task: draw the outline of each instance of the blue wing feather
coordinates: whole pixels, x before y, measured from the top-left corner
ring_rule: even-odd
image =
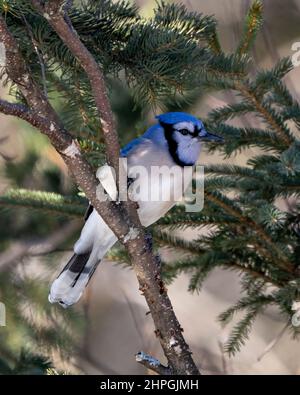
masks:
[[[123,157],[127,157],[136,147],[146,141],[145,140],[145,139],[149,139],[154,142],[158,144],[161,144],[162,136],[161,132],[162,130],[161,126],[157,124],[156,124],[147,129],[146,131],[143,135],[130,141],[126,146],[121,149],[121,156]]]
[[[140,137],[138,138],[136,138],[129,142],[126,146],[122,148],[120,152],[121,152],[121,157],[127,157],[131,150],[133,149],[140,144],[142,138]]]

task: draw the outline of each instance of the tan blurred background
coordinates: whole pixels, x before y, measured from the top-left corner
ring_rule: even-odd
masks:
[[[292,340],[285,329],[285,323],[276,310],[269,309],[257,319],[249,340],[236,357],[230,359],[222,353],[222,345],[228,335],[231,325],[224,330],[216,320],[216,316],[237,300],[240,293],[239,280],[236,274],[228,271],[216,270],[206,281],[201,293],[193,295],[187,292],[188,278],[182,275],[169,287],[170,296],[187,340],[191,347],[195,359],[205,374],[222,374],[235,373],[260,374],[264,373],[277,374],[300,374],[300,343]],[[135,362],[134,354],[141,350],[162,359],[159,343],[153,332],[154,328],[143,297],[139,294],[137,282],[132,271],[105,260],[98,269],[81,303],[84,308],[87,325],[82,346],[83,351],[76,364],[88,374],[142,374],[146,371]],[[254,50],[254,55],[257,67],[271,67],[281,56],[289,56],[293,54],[291,47],[293,43],[300,40],[300,0],[265,0],[265,23]],[[181,0],[189,9],[215,15],[222,44],[229,51],[234,49],[241,33],[243,17],[250,3],[248,0]],[[12,119],[0,115],[0,138],[8,136],[7,140],[1,145],[1,152],[17,161],[22,157],[24,151],[20,137],[23,128],[21,124]],[[195,107],[194,112],[198,115],[205,114],[212,108],[233,101],[234,97],[228,93],[224,95],[209,94]],[[300,68],[296,68],[289,75],[286,81],[295,98],[300,98]],[[136,0],[144,16],[150,16],[155,2],[151,0]],[[47,148],[45,152],[53,163],[61,167],[61,161],[51,149]],[[243,164],[252,151],[248,151],[230,161]],[[200,163],[215,162],[221,159],[202,155]],[[243,122],[252,126],[257,125],[257,121],[244,116]],[[2,190],[8,186],[8,181],[2,177],[0,184]],[[69,255],[67,252],[60,263],[61,267]],[[268,352],[268,348],[272,342],[276,343]],[[0,168],[5,160],[0,157]]]

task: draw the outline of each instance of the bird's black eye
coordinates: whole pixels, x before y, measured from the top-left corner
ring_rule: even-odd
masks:
[[[181,129],[180,132],[182,135],[188,135],[190,133],[188,129]]]

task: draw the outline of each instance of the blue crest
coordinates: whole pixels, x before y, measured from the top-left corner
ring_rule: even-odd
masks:
[[[191,122],[196,125],[197,125],[200,130],[203,126],[202,122],[197,118],[187,113],[181,112],[169,112],[156,116],[156,117],[160,123],[168,124],[172,125],[181,122]]]

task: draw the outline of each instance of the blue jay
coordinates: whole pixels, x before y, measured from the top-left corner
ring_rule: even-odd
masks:
[[[169,112],[156,117],[158,122],[147,130],[141,137],[135,139],[122,149],[121,155],[127,159],[128,175],[130,179],[130,169],[136,166],[142,166],[149,170],[153,166],[165,166],[172,168],[182,169],[186,166],[192,166],[196,164],[199,156],[202,142],[207,141],[223,142],[222,138],[207,132],[201,120],[189,114],[181,112]],[[49,301],[53,303],[57,302],[64,307],[68,307],[78,301],[99,263],[104,256],[117,240],[115,235],[106,224],[96,210],[89,206],[86,216],[86,220],[79,239],[74,246],[74,254],[52,285],[49,296]],[[154,223],[168,211],[176,202],[171,196],[169,201],[150,201],[144,200],[138,201],[138,212],[140,220],[143,226],[148,226]],[[116,187],[111,185],[110,179],[101,170],[98,177],[109,194],[116,196],[113,192],[109,193],[109,188],[112,192]],[[176,176],[172,183],[160,186],[162,188],[183,188]],[[151,180],[151,188],[159,187],[159,180]],[[141,180],[140,189],[144,186]]]

